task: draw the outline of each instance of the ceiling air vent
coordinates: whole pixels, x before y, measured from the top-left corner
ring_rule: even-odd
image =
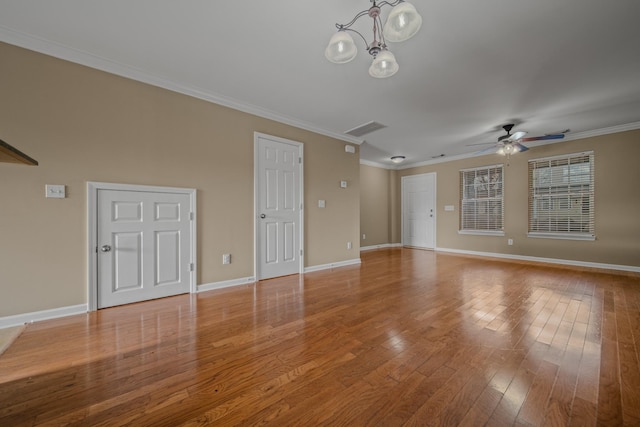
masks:
[[[360,137],[367,134],[386,127],[386,126],[380,123],[373,121],[371,121],[347,131],[344,133],[356,137]]]

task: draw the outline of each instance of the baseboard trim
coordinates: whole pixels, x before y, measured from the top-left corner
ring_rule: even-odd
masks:
[[[611,264],[579,261],[529,256],[496,253],[488,252],[472,251],[438,247],[435,251],[457,254],[496,258],[543,263],[554,264],[578,267],[583,267],[601,270],[610,270],[640,273],[640,267],[635,266],[631,266]]]
[[[389,243],[385,244],[381,244],[377,245],[365,246],[360,248],[360,252],[365,251],[380,249],[387,248],[399,247],[402,247],[402,243]]]
[[[80,304],[78,305],[70,306],[51,309],[27,313],[9,316],[0,317],[0,328],[3,328],[52,319],[74,315],[87,313],[88,309],[88,304]]]
[[[361,258],[354,259],[327,264],[305,267],[304,272],[305,273],[313,272],[341,267],[353,265],[357,265],[361,264]]]
[[[235,286],[244,285],[255,282],[256,281],[255,277],[244,277],[246,278],[241,278],[223,281],[209,283],[205,284],[201,284],[197,286],[197,293],[203,292],[211,290],[221,289]]]

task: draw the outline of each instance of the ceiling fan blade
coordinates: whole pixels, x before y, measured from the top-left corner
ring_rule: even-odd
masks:
[[[510,140],[513,141],[518,141],[528,132],[522,131],[518,131],[511,135]]]
[[[529,150],[529,148],[523,145],[518,142],[513,142],[512,144],[516,149],[517,151],[515,152],[521,152]]]
[[[494,152],[497,150],[497,146],[499,145],[493,144],[492,146],[488,147],[474,153],[475,154],[485,154],[489,153]]]
[[[523,138],[519,141],[524,142],[536,141],[545,140],[549,140],[562,139],[566,136],[563,134],[556,134],[552,135],[546,135],[535,137]]]
[[[480,143],[466,144],[466,146],[472,146],[487,145],[491,144],[493,145],[497,144],[494,142],[487,142],[483,143]]]

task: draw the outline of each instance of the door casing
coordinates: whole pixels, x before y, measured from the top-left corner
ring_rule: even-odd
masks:
[[[181,193],[189,195],[190,203],[190,210],[193,214],[193,219],[190,223],[191,242],[190,253],[190,257],[193,267],[189,273],[190,283],[190,293],[197,293],[197,255],[196,250],[197,246],[196,207],[196,189],[141,185],[109,183],[99,182],[87,182],[87,285],[88,311],[96,311],[98,308],[98,282],[97,259],[98,238],[97,234],[98,226],[98,190],[118,190],[125,191]]]

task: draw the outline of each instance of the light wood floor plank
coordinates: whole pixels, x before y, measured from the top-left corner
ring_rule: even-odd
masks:
[[[363,252],[361,265],[278,278],[253,284],[111,308],[91,313],[30,324],[0,358],[0,426],[62,425],[95,426],[145,425],[162,426],[197,425],[372,425],[553,426],[640,425],[640,275],[468,257],[412,249],[396,248]]]

